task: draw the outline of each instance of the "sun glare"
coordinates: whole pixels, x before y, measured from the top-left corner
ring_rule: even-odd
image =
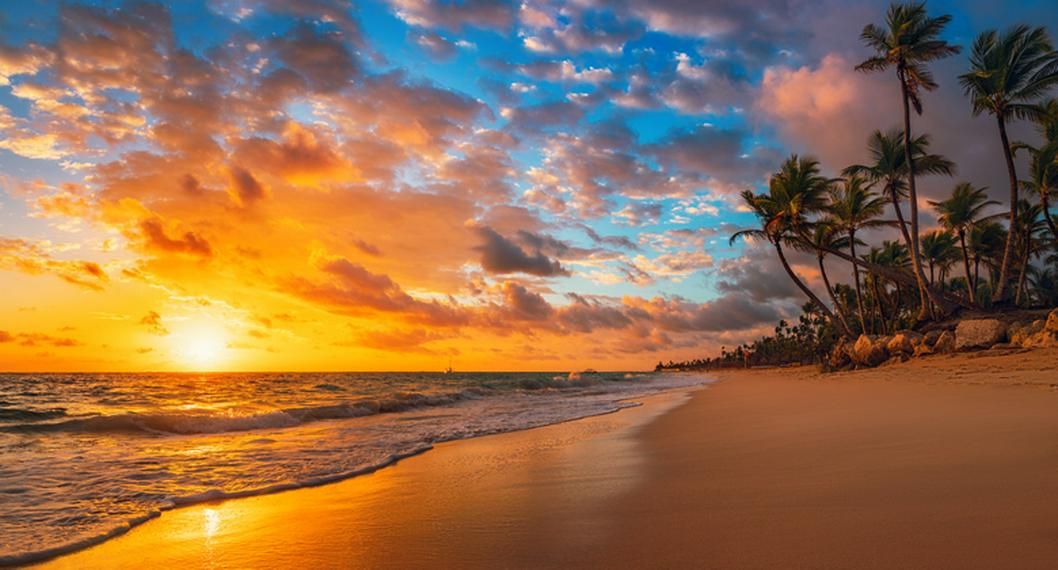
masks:
[[[228,336],[222,327],[216,324],[206,322],[204,323],[191,323],[184,329],[172,334],[173,351],[178,363],[188,369],[198,371],[206,371],[218,369],[223,367],[228,355]]]

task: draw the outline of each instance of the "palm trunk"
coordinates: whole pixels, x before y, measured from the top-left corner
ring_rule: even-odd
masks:
[[[1040,201],[1045,220],[1054,238],[1056,243],[1058,243],[1058,229],[1050,213],[1049,198],[1050,189],[1046,187],[1042,187],[1040,193]]]
[[[789,276],[803,293],[814,303],[818,306],[825,315],[833,322],[836,320],[834,314],[826,306],[796,275],[786,260],[780,241],[772,241],[775,247],[779,258],[785,270]]]
[[[872,277],[871,281],[878,310],[879,319],[880,321],[883,334],[888,335],[888,331],[887,320],[885,312],[884,300],[880,291],[877,277]]]
[[[974,286],[974,297],[976,298],[978,283],[979,285],[979,273],[980,257],[975,254],[974,259],[974,278],[973,282]]]
[[[852,332],[849,326],[841,306],[832,288],[825,268],[824,259],[823,255],[817,255],[820,271],[826,290],[834,305],[834,310],[839,320],[842,329],[847,337],[852,337]]]
[[[891,280],[914,286],[918,283],[915,278],[906,272],[872,263],[850,256],[847,252],[827,247],[818,247],[803,239],[799,240],[809,247],[818,249],[863,268],[869,272]],[[958,306],[970,307],[970,304],[959,297],[951,294],[947,294],[942,291],[931,291],[937,305],[945,314],[949,314]]]
[[[1020,269],[1019,275],[1016,283],[1015,296],[1015,306],[1020,306],[1023,286],[1026,276],[1027,270],[1031,257],[1032,248],[1031,233],[1031,221],[1027,221],[1025,230],[1023,233],[1024,254]]]
[[[868,333],[864,312],[860,278],[858,267],[856,264],[853,264],[854,274],[854,279],[858,313],[861,325],[861,329],[864,333]],[[850,249],[851,258],[856,258],[855,245],[855,231],[849,231]]]
[[[919,232],[917,194],[912,150],[911,145],[911,125],[909,99],[909,95],[905,72],[903,66],[898,66],[898,74],[901,85],[903,107],[905,160],[907,164],[909,197],[911,223],[910,240],[909,248],[913,267],[913,273],[919,288],[920,308],[917,319],[921,321],[926,319],[929,311],[929,300],[934,300],[931,291],[926,285],[919,254]]]
[[[963,255],[964,267],[967,289],[967,294],[968,300],[971,304],[975,304],[976,300],[976,285],[973,277],[971,273],[968,249],[965,240],[965,233],[963,230],[959,230],[958,234]]]
[[[998,285],[994,288],[992,298],[993,302],[1001,302],[1004,298],[1007,278],[1013,247],[1014,233],[1018,196],[1018,181],[1014,162],[1006,130],[1005,120],[1000,112],[997,118],[1010,184],[1010,204],[1008,233],[1003,256],[999,271]]]

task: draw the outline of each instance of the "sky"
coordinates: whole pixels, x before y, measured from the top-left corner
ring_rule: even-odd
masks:
[[[730,234],[755,222],[737,199],[741,189],[760,189],[784,157],[794,152],[819,157],[828,175],[865,160],[869,132],[898,126],[900,109],[896,76],[858,74],[853,67],[869,55],[857,37],[864,24],[883,21],[886,3],[854,0],[648,1],[346,0],[194,0],[177,2],[2,2],[0,12],[0,370],[439,370],[449,363],[461,370],[645,369],[660,360],[698,358],[769,332],[780,318],[795,319],[804,300],[764,243],[727,244]],[[932,134],[935,149],[958,163],[957,177],[923,180],[921,201],[942,197],[960,179],[1004,195],[1005,170],[993,120],[973,117],[955,78],[968,66],[965,52],[933,66],[941,89],[926,96],[915,130]],[[930,1],[930,13],[953,15],[944,39],[965,47],[984,29],[1026,22],[1058,32],[1058,16],[1048,1],[1003,2]],[[821,285],[814,257],[794,255],[794,268],[815,288]],[[1012,138],[1031,138],[1031,128],[1015,123]],[[847,280],[847,268],[829,262],[838,281]],[[937,223],[924,206],[923,228]]]

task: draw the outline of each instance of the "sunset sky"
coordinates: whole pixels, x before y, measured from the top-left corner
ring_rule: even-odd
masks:
[[[435,370],[443,368],[505,370],[644,369],[660,360],[692,358],[744,341],[799,313],[803,299],[764,246],[726,243],[730,233],[753,222],[736,201],[739,190],[758,187],[791,151],[818,155],[829,173],[864,159],[868,132],[898,125],[899,102],[895,76],[857,74],[852,67],[868,55],[857,38],[863,24],[882,21],[887,3],[832,0],[549,2],[462,1],[218,0],[177,2],[2,2],[0,17],[0,370]],[[966,67],[965,53],[934,66],[941,89],[925,98],[925,116],[915,124],[934,135],[934,148],[959,163],[958,177],[1003,193],[1005,175],[993,121],[973,118],[954,77]],[[930,12],[954,15],[946,39],[965,46],[983,29],[1022,22],[1058,29],[1053,0],[1009,3],[930,1]],[[924,200],[941,196],[956,180],[924,179]],[[794,260],[805,279],[816,281],[815,257]],[[1014,138],[1031,132],[1018,124]]]

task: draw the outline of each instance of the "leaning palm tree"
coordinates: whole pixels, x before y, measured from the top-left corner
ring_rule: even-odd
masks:
[[[1010,184],[1010,201],[1008,221],[1011,228],[1015,222],[1018,198],[1018,180],[1010,142],[1007,133],[1007,122],[1013,119],[1031,118],[1039,115],[1039,108],[1033,104],[1058,82],[1058,56],[1045,29],[1019,25],[1001,34],[992,29],[978,36],[973,45],[970,61],[970,71],[960,76],[960,82],[971,99],[974,116],[987,112],[996,117]],[[999,301],[1004,298],[1010,265],[1015,232],[1009,232],[1000,268],[997,287],[993,292],[993,301]]]
[[[839,301],[830,282],[824,261],[827,254],[827,249],[841,249],[846,247],[846,238],[838,233],[829,219],[824,219],[816,222],[806,244],[810,246],[816,255],[821,277],[829,297],[834,305],[834,311],[844,334],[851,337],[852,331],[845,313],[845,309]]]
[[[890,200],[893,206],[905,244],[910,249],[913,245],[901,207],[901,201],[907,199],[908,194],[907,185],[907,153],[905,153],[903,132],[899,130],[891,130],[887,132],[875,130],[868,139],[868,149],[871,159],[871,164],[855,164],[843,169],[843,176],[862,175],[873,183],[881,184],[881,193]],[[914,163],[914,172],[918,174],[931,174],[952,176],[955,172],[955,163],[941,155],[929,153],[930,137],[927,133],[911,139],[912,155]]]
[[[938,213],[938,221],[947,229],[954,232],[959,240],[963,255],[965,276],[968,286],[968,300],[972,303],[976,302],[976,279],[970,268],[970,257],[967,242],[967,236],[982,218],[985,209],[999,203],[988,199],[985,188],[974,188],[969,182],[963,182],[958,184],[953,188],[951,196],[946,200],[929,202]]]
[[[911,224],[910,243],[913,270],[919,289],[921,306],[919,320],[926,319],[929,304],[926,299],[934,297],[926,285],[919,254],[918,201],[914,167],[910,108],[918,114],[922,113],[921,91],[931,91],[939,87],[927,67],[928,63],[957,54],[961,48],[949,44],[940,38],[942,31],[951,20],[950,14],[931,18],[926,11],[924,2],[892,3],[887,13],[885,27],[869,24],[862,31],[860,39],[877,54],[857,65],[858,71],[872,72],[895,68],[901,89],[903,113],[903,132]]]
[[[935,230],[923,234],[920,239],[922,251],[922,256],[926,262],[929,270],[929,280],[931,285],[936,283],[938,271],[942,279],[958,256],[958,252],[955,242],[955,237],[948,231]]]
[[[829,194],[831,199],[827,209],[834,230],[845,235],[850,256],[856,259],[857,232],[863,229],[887,225],[891,223],[878,219],[884,211],[885,199],[874,193],[865,178],[858,176],[844,178],[840,185],[831,186]],[[866,331],[866,320],[861,288],[859,268],[854,262],[853,266],[854,280],[857,297],[857,310],[862,329]]]
[[[764,239],[773,245],[784,269],[794,283],[832,322],[836,322],[836,317],[818,297],[796,274],[788,263],[782,245],[803,242],[812,225],[807,216],[824,208],[824,195],[831,182],[821,175],[818,161],[812,158],[792,155],[770,179],[768,193],[756,194],[749,190],[743,191],[741,195],[743,200],[761,222],[761,228],[742,230],[732,235],[730,239],[731,244],[741,238],[753,238]]]

